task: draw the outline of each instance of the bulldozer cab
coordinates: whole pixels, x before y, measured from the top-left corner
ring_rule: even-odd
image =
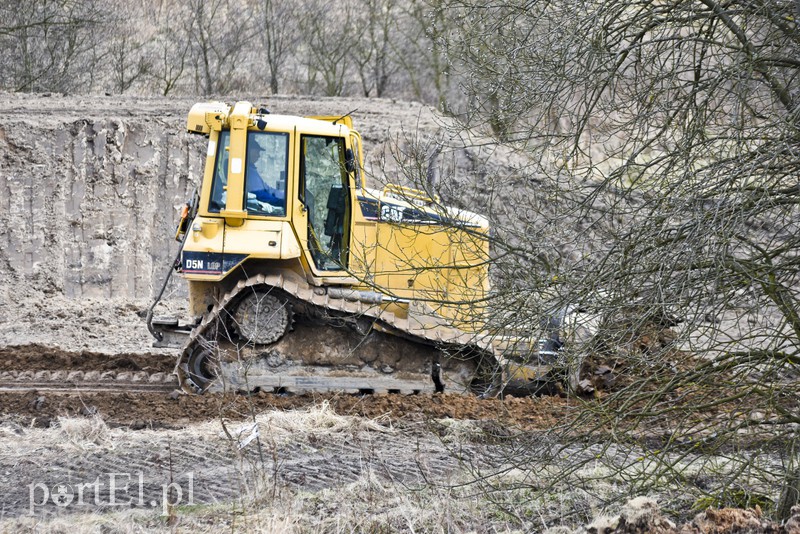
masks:
[[[348,126],[349,120],[292,117],[262,113],[243,101],[230,108],[216,103],[195,105],[190,113],[188,130],[209,136],[209,144],[197,219],[193,223],[183,251],[182,272],[196,280],[218,281],[226,277],[239,266],[252,261],[300,259],[304,270],[317,279],[317,284],[353,283],[348,273],[350,269],[352,213],[359,181],[360,136]]]

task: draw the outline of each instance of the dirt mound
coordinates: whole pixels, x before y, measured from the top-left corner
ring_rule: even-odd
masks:
[[[795,525],[800,525],[800,506],[793,509],[794,516],[782,526],[763,517],[761,508],[749,509],[726,508],[720,509],[708,509],[698,515],[692,520],[681,525],[677,525],[663,516],[657,502],[647,497],[638,497],[625,504],[617,516],[599,516],[581,531],[587,534],[758,534],[800,534],[800,529]],[[554,528],[548,534],[556,534]]]
[[[763,517],[760,508],[750,509],[742,509],[725,508],[721,509],[709,509],[697,515],[691,523],[683,527],[681,532],[703,534],[753,533],[789,533],[790,531]]]
[[[152,373],[159,372],[169,373],[173,371],[175,364],[175,359],[165,355],[145,353],[141,354],[125,353],[110,355],[83,350],[79,352],[65,351],[58,348],[33,344],[29,345],[0,348],[0,369],[7,370],[29,370],[33,371],[48,370],[93,371],[147,371]]]
[[[413,396],[393,395],[356,395],[334,394],[280,395],[261,393],[250,396],[230,394],[218,394],[199,396],[174,396],[146,393],[49,393],[27,392],[23,394],[15,393],[0,393],[0,414],[16,419],[19,423],[46,426],[58,416],[86,416],[101,415],[109,424],[134,428],[158,428],[180,426],[190,422],[218,419],[246,419],[257,413],[273,410],[289,410],[312,407],[326,401],[337,413],[372,418],[384,418],[396,424],[424,423],[443,418],[484,421],[514,428],[535,429],[547,429],[560,420],[571,404],[569,400],[556,398],[538,398],[501,400],[493,399],[484,400],[453,394],[417,395]]]

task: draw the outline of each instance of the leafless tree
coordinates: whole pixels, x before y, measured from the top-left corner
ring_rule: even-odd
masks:
[[[438,109],[448,112],[452,106],[451,90],[452,74],[450,59],[447,54],[453,32],[461,17],[460,10],[441,0],[413,0],[400,5],[400,20],[398,30],[404,38],[397,41],[395,55],[396,60],[401,64],[404,72],[409,78],[415,97],[421,100],[433,101]]]
[[[110,72],[113,82],[115,91],[120,94],[125,92],[150,73],[151,67],[151,59],[147,50],[147,46],[150,35],[139,28],[132,27],[127,21],[143,18],[143,11],[140,6],[131,6],[126,10],[119,10],[115,15],[115,20],[111,22],[107,37],[108,49],[107,55],[110,66]],[[120,15],[124,16],[123,20]]]
[[[555,436],[557,455],[575,449],[577,442],[605,443],[601,451],[572,454],[577,462],[602,462],[608,476],[633,480],[627,491],[640,492],[655,484],[678,484],[700,503],[771,506],[787,472],[796,467],[800,363],[800,107],[800,35],[796,2],[733,0],[723,3],[713,0],[545,2],[455,1],[444,6],[445,18],[459,23],[447,49],[461,72],[470,107],[463,115],[470,128],[457,134],[483,148],[493,143],[474,134],[481,131],[507,143],[509,156],[525,161],[506,175],[506,181],[478,190],[475,200],[496,222],[495,248],[498,285],[496,308],[505,328],[533,329],[547,310],[568,307],[590,310],[599,332],[590,342],[563,351],[581,360],[596,389],[608,388]],[[580,482],[575,462],[550,480]],[[769,457],[726,454],[760,447],[775,453]],[[727,467],[712,472],[712,453],[726,455]],[[633,458],[646,458],[646,468],[638,469]],[[524,468],[525,460],[510,458],[511,464]],[[611,387],[606,370],[613,370],[616,382]],[[494,180],[485,163],[484,180]],[[701,474],[686,480],[687,471]]]
[[[269,86],[272,93],[278,94],[284,67],[296,48],[298,40],[296,25],[296,7],[288,3],[272,0],[263,0],[258,4],[260,24],[256,31],[260,38],[265,51],[265,58],[269,73]]]
[[[17,91],[54,91],[67,92],[83,87],[88,81],[92,57],[96,57],[92,52],[96,44],[93,32],[106,20],[105,11],[99,1],[57,0],[34,0],[30,2],[3,1],[0,5],[0,43],[5,87]]]
[[[254,46],[254,35],[252,25],[253,18],[247,10],[246,4],[227,0],[189,0],[189,17],[185,22],[186,35],[191,39],[191,56],[194,64],[196,88],[206,95],[226,92],[240,86],[243,75],[243,60],[249,47]]]
[[[322,92],[327,96],[340,96],[345,92],[352,64],[351,57],[356,28],[354,24],[354,16],[355,4],[347,3],[339,5],[333,10],[327,8],[325,3],[320,0],[308,0],[306,7],[306,15],[300,18],[300,29],[303,39],[305,58],[301,61],[307,69],[307,84],[309,92],[313,93],[320,83],[317,77],[321,77]]]
[[[396,28],[399,12],[396,0],[364,0],[363,7],[357,15],[357,23],[360,30],[352,55],[353,61],[357,67],[362,89],[364,96],[373,96],[381,97],[385,95],[392,75],[399,69],[399,65],[393,55],[397,47],[395,41],[398,32]]]
[[[4,88],[26,91],[90,91],[101,88],[107,91],[155,91],[163,95],[182,93],[219,94],[234,91],[258,91],[268,86],[271,92],[299,90],[330,95],[363,94],[367,96],[409,97],[434,104],[442,110],[461,109],[459,93],[455,89],[456,72],[447,53],[460,19],[454,21],[442,0],[415,0],[407,4],[393,0],[361,0],[332,9],[318,0],[305,0],[296,6],[274,0],[159,2],[155,4],[120,6],[102,0],[38,0],[18,5],[14,2],[0,3],[2,18],[0,25],[0,64],[5,65]],[[304,68],[304,80],[296,74]]]
[[[173,92],[179,85],[187,70],[191,40],[184,27],[177,22],[188,16],[185,7],[171,4],[161,6],[153,15],[156,25],[155,33],[150,46],[150,66],[149,73],[157,90],[161,95],[166,96]]]

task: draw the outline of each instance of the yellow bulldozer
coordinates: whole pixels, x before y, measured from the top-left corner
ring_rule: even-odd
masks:
[[[550,368],[541,364],[541,343],[494,338],[486,333],[485,315],[489,284],[489,225],[484,216],[445,206],[423,191],[391,184],[378,189],[367,188],[361,138],[349,117],[300,117],[272,114],[245,101],[231,105],[213,101],[192,106],[186,129],[209,138],[201,187],[184,209],[175,237],[182,243],[174,268],[188,283],[190,322],[153,317],[154,302],[146,319],[158,346],[181,346],[176,372],[182,390],[193,393],[218,390],[290,392],[329,391],[372,393],[460,392],[487,396],[499,393],[512,381],[519,385],[540,380]],[[526,365],[511,364],[510,353]],[[544,342],[552,352],[556,337]]]

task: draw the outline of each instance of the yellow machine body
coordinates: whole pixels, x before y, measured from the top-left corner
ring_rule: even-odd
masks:
[[[480,332],[484,326],[480,318],[488,288],[488,222],[480,215],[439,205],[421,191],[391,184],[377,190],[366,186],[361,136],[355,131],[350,117],[297,117],[261,113],[246,101],[231,106],[214,102],[193,105],[187,121],[188,131],[205,135],[210,139],[195,217],[180,224],[177,238],[184,239],[180,273],[190,284],[190,312],[199,318],[239,281],[258,274],[290,271],[302,277],[309,285],[351,291],[355,298],[378,301],[395,315],[408,315],[410,306],[421,305],[465,332]]]

